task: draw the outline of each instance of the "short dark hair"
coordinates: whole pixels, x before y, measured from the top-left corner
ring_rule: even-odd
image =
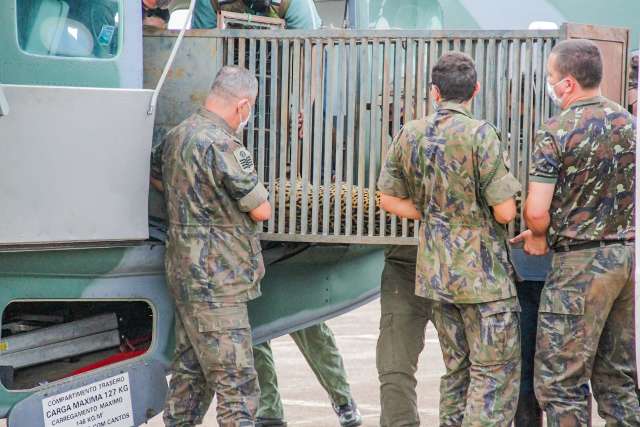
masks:
[[[431,81],[439,90],[442,97],[446,101],[465,102],[472,98],[477,82],[477,73],[473,59],[469,56],[460,52],[450,52],[443,55],[438,61],[432,69]]]
[[[601,53],[599,48],[594,42],[584,39],[573,39],[560,42],[553,48],[551,52],[555,57],[555,62],[557,70],[564,78],[569,75],[575,78],[582,88],[589,89],[593,89],[599,86],[602,80],[603,72],[603,66]]]

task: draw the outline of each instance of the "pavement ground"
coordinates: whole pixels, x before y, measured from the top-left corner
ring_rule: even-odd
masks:
[[[375,361],[375,351],[378,334],[378,323],[380,310],[379,301],[377,300],[328,322],[334,332],[346,366],[353,395],[357,402],[364,419],[363,427],[375,427],[379,425],[378,421],[380,412],[378,382]],[[327,395],[317,381],[292,339],[287,336],[271,341],[276,363],[281,393],[285,407],[285,416],[290,426],[331,427],[338,427],[337,418],[332,409]],[[420,358],[417,379],[418,406],[420,411],[421,426],[438,426],[438,400],[439,378],[445,372],[435,330],[430,323],[426,333],[425,348]],[[215,401],[206,416],[203,425],[207,427],[216,427]],[[148,422],[148,427],[164,427],[159,414]],[[594,413],[594,426],[605,426],[604,422]],[[0,420],[0,427],[6,427],[5,421]]]
[[[358,309],[327,322],[333,331],[345,363],[353,395],[364,419],[363,427],[379,427],[380,404],[379,399],[379,388],[375,360],[375,354],[379,323],[380,310],[379,299]],[[280,389],[285,408],[285,417],[290,426],[329,427],[339,427],[336,415],[333,411],[328,396],[317,380],[293,341],[288,335],[271,341],[277,370]],[[439,379],[445,370],[435,329],[430,323],[426,331],[425,348],[420,357],[417,378],[418,405],[422,426],[438,427]],[[215,409],[210,409],[205,418],[203,426],[216,427]],[[147,424],[152,427],[163,427],[162,419],[158,415]],[[594,413],[594,426],[605,426],[604,422]]]

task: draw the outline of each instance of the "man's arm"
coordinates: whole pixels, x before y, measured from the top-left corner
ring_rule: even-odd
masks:
[[[271,216],[271,205],[268,199],[269,195],[266,189],[259,179],[250,152],[243,147],[239,147],[232,151],[219,150],[216,146],[211,148],[216,151],[214,157],[215,167],[222,172],[223,177],[222,182],[226,190],[232,199],[236,200],[239,210],[248,214],[252,220],[258,222],[268,220]]]
[[[399,217],[417,220],[421,220],[421,213],[416,208],[412,200],[408,198],[401,198],[382,193],[381,198],[380,207],[386,211]]]
[[[517,212],[516,206],[514,198],[510,198],[497,204],[492,207],[494,217],[497,222],[501,224],[507,224],[515,219]]]
[[[377,183],[378,188],[381,193],[380,207],[384,210],[392,214],[405,218],[420,220],[421,214],[410,197],[402,159],[405,155],[403,151],[408,143],[407,138],[407,129],[403,128],[393,141],[389,149]]]
[[[163,184],[161,180],[153,177],[150,177],[150,183],[153,188],[159,192],[162,193],[164,192],[164,188]]]
[[[480,188],[483,189],[481,196],[491,208],[495,220],[501,224],[507,224],[515,219],[517,212],[514,196],[521,190],[521,186],[517,179],[510,173],[502,152],[501,142],[495,129],[487,123],[478,129],[477,138],[477,150],[478,172],[480,180]]]
[[[527,226],[535,236],[546,236],[550,223],[550,216],[549,212],[555,189],[555,184],[535,182],[530,182],[528,196],[525,205],[524,216]]]
[[[524,242],[524,251],[531,255],[545,255],[548,251],[547,233],[550,225],[550,209],[555,189],[555,183],[557,178],[560,161],[560,149],[552,135],[542,130],[537,133],[534,152],[532,156],[529,190],[524,210],[524,218],[528,229],[511,240],[510,243],[515,244]]]
[[[555,188],[555,184],[535,182],[529,183],[529,191],[525,205],[524,218],[528,229],[509,241],[513,244],[524,242],[524,251],[531,255],[545,255],[549,249],[547,239],[547,232],[550,225],[550,216],[549,211]]]
[[[271,216],[271,205],[269,201],[265,201],[257,207],[249,211],[248,213],[251,219],[256,222],[267,221]]]

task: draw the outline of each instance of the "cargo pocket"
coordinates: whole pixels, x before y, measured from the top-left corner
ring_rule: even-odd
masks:
[[[520,336],[519,313],[521,310],[517,298],[513,297],[508,299],[479,304],[478,308],[480,315],[480,339],[475,354],[471,354],[475,364],[482,365],[492,365],[515,359],[521,357],[520,348]]]
[[[539,311],[541,313],[547,313],[580,316],[584,314],[585,310],[585,297],[584,293],[577,290],[549,289],[543,289],[540,302]]]
[[[555,357],[561,357],[569,360],[573,359],[584,350],[584,327],[585,297],[584,293],[577,290],[553,289],[543,289],[539,308],[537,342],[537,347],[542,355],[546,354]]]
[[[380,328],[379,337],[377,342],[376,355],[376,364],[379,374],[386,374],[392,372],[395,366],[396,352],[394,342],[393,317],[392,313],[381,314],[380,323]]]
[[[198,329],[206,344],[201,353],[201,360],[205,360],[213,366],[244,368],[253,366],[251,330],[249,322],[247,309],[245,305],[234,305],[215,308],[208,308],[200,309],[195,313]]]

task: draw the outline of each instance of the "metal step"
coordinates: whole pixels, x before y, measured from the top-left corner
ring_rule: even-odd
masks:
[[[4,349],[0,354],[0,361],[4,360],[7,355],[29,349],[38,348],[60,342],[66,342],[78,338],[116,329],[118,328],[118,323],[116,313],[106,313],[100,315],[59,325],[42,328],[37,330],[8,337],[0,340],[0,349]]]
[[[120,338],[119,331],[116,329],[100,333],[38,347],[24,350],[8,354],[3,353],[0,357],[0,366],[11,366],[15,369],[18,369],[43,363],[113,347],[117,347],[120,343]]]

